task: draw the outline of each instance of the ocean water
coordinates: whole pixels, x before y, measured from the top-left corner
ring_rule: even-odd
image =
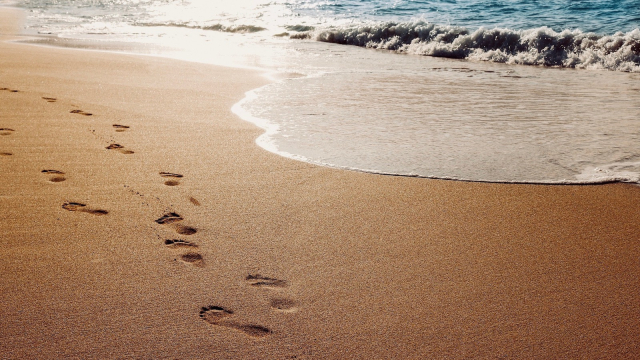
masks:
[[[275,81],[251,92],[232,110],[266,130],[256,142],[266,149],[291,158],[329,166],[387,174],[479,181],[534,183],[594,183],[612,181],[640,182],[640,3],[636,1],[502,0],[395,0],[238,0],[234,2],[205,0],[0,0],[0,4],[23,7],[28,15],[24,40],[41,44],[127,51],[215,64],[263,69]]]

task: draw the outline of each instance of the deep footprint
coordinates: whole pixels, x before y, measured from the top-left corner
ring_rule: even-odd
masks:
[[[56,170],[42,170],[42,173],[56,175],[49,179],[49,181],[54,182],[61,182],[66,180],[66,179],[63,175],[66,173]]]
[[[249,282],[251,286],[261,287],[276,288],[283,288],[288,286],[288,284],[285,280],[281,280],[273,278],[265,277],[259,274],[253,275],[249,274],[245,279]]]
[[[125,154],[132,154],[135,152],[133,151],[124,149],[124,146],[114,143],[106,147],[106,149],[111,150],[117,150],[122,153]]]
[[[77,109],[75,110],[71,110],[70,113],[74,114],[78,114],[86,116],[91,116],[94,114],[86,112],[82,110]]]
[[[0,135],[4,136],[11,135],[15,130],[8,128],[0,128]]]
[[[271,334],[271,330],[263,326],[251,324],[241,324],[227,319],[233,315],[233,311],[217,306],[210,306],[208,307],[203,307],[200,312],[200,317],[209,324],[226,327],[241,331],[250,336],[255,337],[263,337]]]
[[[130,128],[130,126],[115,124],[111,125],[116,129],[116,132],[123,132]]]
[[[157,223],[160,224],[167,224],[175,222],[182,221],[183,219],[180,215],[174,212],[170,212],[172,213],[167,213],[165,214],[160,218],[154,221]]]
[[[97,215],[99,216],[108,214],[108,211],[104,210],[87,208],[85,204],[74,202],[67,202],[62,205],[63,210],[64,209],[70,211],[76,211],[85,212],[93,215]]]
[[[183,247],[196,248],[199,246],[198,245],[188,241],[179,239],[166,239],[164,243],[167,247],[178,248]]]

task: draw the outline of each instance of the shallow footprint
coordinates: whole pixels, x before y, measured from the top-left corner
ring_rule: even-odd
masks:
[[[42,97],[42,99],[46,100],[48,102],[53,103],[51,102],[56,102],[57,100],[56,98],[46,97]]]
[[[75,110],[71,110],[70,113],[83,115],[86,116],[91,116],[94,114],[86,112],[82,110],[76,109]]]
[[[115,124],[111,125],[117,130],[114,131],[119,132],[123,132],[130,128],[130,126]]]
[[[188,264],[201,267],[204,266],[204,261],[202,255],[198,253],[193,252],[189,252],[184,254],[180,257],[182,261]]]
[[[199,316],[208,323],[213,325],[227,327],[244,332],[246,334],[253,337],[263,337],[271,334],[271,330],[263,326],[251,324],[241,324],[228,319],[234,314],[233,311],[217,306],[210,306],[208,307],[202,307]]]
[[[61,182],[66,180],[66,179],[63,175],[66,173],[56,170],[42,170],[41,172],[46,174],[50,174],[55,175],[50,178],[49,179],[50,182]]]
[[[106,149],[111,150],[116,150],[124,154],[132,154],[135,152],[133,151],[124,149],[124,146],[121,145],[116,143],[113,143],[106,147]]]
[[[99,216],[108,214],[108,211],[104,210],[87,208],[85,204],[74,202],[67,202],[62,205],[63,210],[64,209],[70,211],[76,211],[85,212],[90,214]]]
[[[9,156],[13,155],[12,153],[8,152],[0,152],[0,156]]]
[[[196,206],[200,206],[201,205],[200,202],[196,199],[192,197],[189,198],[189,199],[192,204]]]
[[[283,288],[288,286],[288,283],[284,280],[266,277],[259,274],[252,275],[250,274],[244,279],[249,282],[251,286],[261,287],[274,288]]]
[[[189,226],[181,225],[177,225],[176,227],[176,231],[178,234],[185,235],[192,235],[196,233],[197,231],[198,230],[194,228]]]
[[[0,128],[0,135],[4,136],[11,135],[15,130],[8,128]]]
[[[180,184],[176,179],[184,177],[182,176],[184,175],[174,173],[164,172],[159,172],[160,176],[167,178],[172,178],[168,180],[163,183],[168,186],[176,186]]]
[[[297,302],[293,300],[285,298],[275,298],[270,301],[270,305],[272,309],[283,312],[295,312],[297,309]]]

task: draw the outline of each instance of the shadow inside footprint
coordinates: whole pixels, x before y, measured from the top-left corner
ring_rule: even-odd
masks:
[[[217,306],[210,306],[208,307],[202,307],[199,316],[208,323],[213,325],[226,327],[241,331],[250,336],[255,337],[263,337],[270,334],[271,330],[263,326],[250,324],[240,324],[234,321],[230,321],[229,318],[234,314],[233,311]]]
[[[47,174],[49,174],[56,175],[48,179],[51,182],[61,182],[66,180],[66,179],[63,175],[66,173],[56,170],[43,170],[40,172]]]
[[[53,103],[51,102],[56,102],[57,100],[56,98],[46,97],[42,97],[42,99],[46,100],[48,102]]]
[[[130,126],[115,124],[111,125],[117,130],[114,131],[119,132],[123,132],[130,128]]]
[[[8,128],[0,128],[0,135],[4,136],[11,135],[15,130]]]
[[[185,247],[196,248],[199,246],[198,245],[188,241],[179,239],[168,239],[163,243],[168,247],[176,248]]]
[[[174,212],[170,212],[172,213],[167,213],[165,214],[160,218],[154,221],[157,223],[160,224],[167,224],[175,222],[182,221],[183,219],[180,215]]]
[[[94,114],[86,112],[82,110],[76,109],[75,110],[71,110],[70,113],[74,114],[78,114],[86,116],[91,116]]]
[[[8,152],[0,152],[0,156],[9,156],[13,155],[12,153]]]
[[[266,277],[259,274],[252,275],[250,274],[244,279],[249,282],[251,286],[261,287],[276,288],[283,288],[288,286],[288,284],[285,280],[281,280],[273,278]]]
[[[63,210],[64,209],[70,211],[76,211],[85,212],[94,215],[99,215],[97,216],[109,214],[108,213],[108,211],[104,210],[87,208],[85,204],[74,202],[67,202],[62,205]]]

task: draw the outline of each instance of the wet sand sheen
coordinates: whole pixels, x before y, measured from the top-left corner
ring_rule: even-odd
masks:
[[[640,276],[639,189],[631,185],[581,186],[543,186],[479,184],[381,176],[323,168],[278,157],[254,145],[261,131],[235,117],[229,110],[249,90],[264,84],[258,73],[152,58],[30,46],[0,42],[1,86],[18,92],[0,91],[0,108],[7,110],[0,127],[14,130],[0,138],[0,151],[13,155],[0,158],[0,206],[4,209],[1,248],[3,280],[0,357],[285,358],[581,358],[634,358],[640,354],[640,301],[636,285]],[[136,151],[129,156],[114,153],[123,148],[104,149],[113,143]],[[0,11],[0,24],[16,17],[10,10]],[[166,187],[161,172],[180,185]],[[116,132],[113,123],[126,122],[126,131]],[[64,172],[65,181],[46,181]],[[7,25],[0,25],[0,33],[8,34]],[[91,114],[71,113],[76,108]]]

